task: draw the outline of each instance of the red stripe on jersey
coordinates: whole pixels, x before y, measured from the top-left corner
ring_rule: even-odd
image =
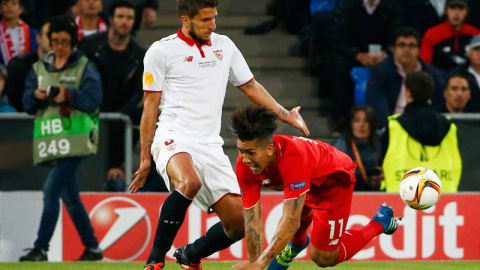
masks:
[[[212,44],[210,40],[207,42],[203,44],[199,43],[199,42],[192,39],[186,36],[182,33],[181,28],[177,31],[177,36],[182,40],[188,44],[189,46],[193,46],[196,45],[203,59],[205,56],[202,46],[206,45],[211,46]]]

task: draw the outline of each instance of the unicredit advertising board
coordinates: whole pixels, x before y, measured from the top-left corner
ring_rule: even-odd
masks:
[[[398,230],[393,236],[381,235],[372,240],[366,247],[355,256],[352,260],[480,260],[480,194],[443,194],[435,206],[424,211],[416,211],[405,206],[397,194],[369,194],[354,194],[350,217],[348,222],[347,229],[367,224],[383,201],[394,207],[396,216],[402,216],[403,220]],[[86,193],[81,195],[102,249],[107,260],[116,261],[145,261],[151,248],[161,208],[168,194],[135,194],[131,195],[93,194]],[[207,229],[219,220],[215,214],[208,215],[192,205],[188,211],[185,221],[174,242],[174,246],[167,255],[167,260],[172,260],[173,250],[194,240],[205,233]],[[271,239],[282,216],[282,194],[267,193],[262,195],[262,211],[266,241]],[[76,260],[81,254],[83,247],[70,218],[64,206],[63,213],[63,261]],[[248,260],[244,241],[240,241],[228,248],[204,260]],[[298,260],[309,260],[308,252],[304,251],[298,256]]]

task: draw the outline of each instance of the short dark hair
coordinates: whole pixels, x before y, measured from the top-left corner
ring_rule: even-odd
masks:
[[[369,128],[370,134],[367,140],[371,147],[373,148],[375,147],[375,143],[377,139],[377,132],[376,134],[377,126],[377,121],[373,110],[370,106],[366,105],[355,105],[350,112],[349,118],[348,120],[348,124],[345,131],[345,140],[347,143],[347,147],[351,149],[351,142],[354,138],[352,127],[352,122],[354,117],[357,112],[362,111],[366,113],[366,119],[369,124]]]
[[[177,7],[179,16],[182,16],[186,15],[190,18],[192,18],[197,15],[200,9],[205,8],[215,8],[219,6],[221,1],[222,0],[177,0]]]
[[[278,126],[277,120],[278,118],[277,114],[267,108],[253,105],[247,105],[249,106],[237,107],[231,117],[230,126],[230,130],[237,135],[238,139],[245,141],[251,141],[257,139],[261,141],[266,141],[271,142],[273,138],[273,134],[276,130]]]
[[[20,7],[24,7],[25,5],[25,0],[18,0],[19,4]],[[11,1],[9,0],[0,0],[0,3]]]
[[[109,15],[110,17],[114,16],[115,10],[118,8],[123,7],[133,9],[135,12],[135,8],[129,1],[121,0],[119,1],[115,1],[110,7],[109,11]]]
[[[459,72],[454,72],[452,73],[448,76],[447,85],[448,83],[449,82],[451,78],[458,77],[464,79],[468,82],[469,82],[469,78],[465,75]]]
[[[65,31],[66,32],[71,36],[71,46],[72,48],[76,45],[78,41],[77,26],[75,22],[71,16],[65,15],[61,15],[53,18],[52,19],[49,32],[48,33],[48,37],[50,40],[50,44],[51,42],[51,36],[52,32],[56,33]]]
[[[46,19],[41,22],[38,28],[38,33],[36,34],[40,35],[44,34],[44,33],[42,33],[43,29],[44,26],[50,23],[51,23],[52,19],[51,17],[50,17]],[[45,33],[46,34],[48,35],[48,31],[47,33]]]
[[[433,97],[434,89],[435,84],[433,79],[428,73],[421,71],[414,71],[407,74],[405,81],[406,88],[410,90],[413,99],[413,103],[420,104],[426,104],[428,100]]]
[[[411,27],[400,27],[396,29],[395,28],[393,39],[393,45],[395,45],[399,37],[412,37],[416,39],[419,46],[421,45],[421,34],[415,29]]]

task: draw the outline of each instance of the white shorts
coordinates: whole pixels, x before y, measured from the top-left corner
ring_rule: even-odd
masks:
[[[211,207],[223,197],[229,193],[241,196],[240,189],[229,159],[224,153],[221,145],[217,144],[209,144],[187,143],[186,140],[182,140],[167,138],[155,139],[151,149],[152,155],[156,165],[157,172],[162,176],[169,191],[172,189],[169,177],[166,170],[168,163],[173,156],[179,153],[188,153],[192,158],[196,170],[199,175],[202,182],[202,186],[194,199],[194,203],[202,210],[211,214]]]

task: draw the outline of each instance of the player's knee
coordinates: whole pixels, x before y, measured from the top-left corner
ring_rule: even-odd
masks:
[[[235,240],[239,240],[243,238],[244,236],[244,222],[243,215],[235,215],[230,218],[228,222],[225,222],[224,226],[225,232],[231,239]]]
[[[317,265],[318,266],[323,268],[327,267],[331,267],[336,265],[337,258],[336,254],[320,252],[314,252],[316,253],[311,253],[311,255],[312,261],[316,263]]]
[[[202,185],[201,180],[196,177],[187,177],[183,179],[182,179],[176,189],[178,189],[181,193],[190,198],[192,198],[197,194],[200,189]]]

